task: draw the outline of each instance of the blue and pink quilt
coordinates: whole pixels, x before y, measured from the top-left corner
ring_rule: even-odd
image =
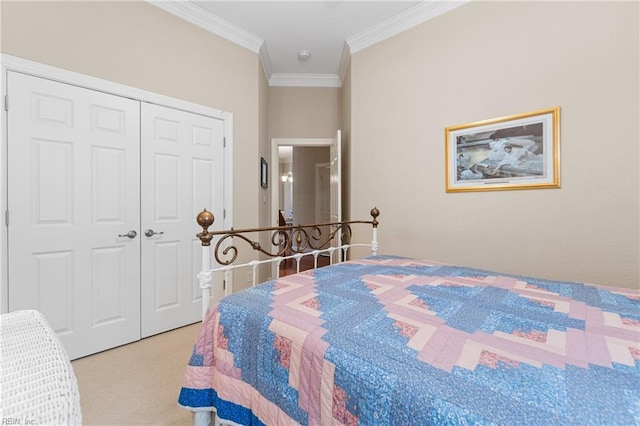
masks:
[[[213,308],[203,324],[189,362],[178,404],[195,411],[215,410],[219,418],[252,425],[328,424],[399,425],[456,424],[640,424],[640,291],[506,275],[421,260],[387,256],[376,256],[287,276],[226,297]]]

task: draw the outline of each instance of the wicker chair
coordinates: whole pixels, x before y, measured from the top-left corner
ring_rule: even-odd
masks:
[[[71,363],[58,337],[40,312],[33,310],[23,310],[0,315],[0,344],[2,351],[0,359],[0,416],[3,420],[16,421],[12,424],[31,424],[82,425],[82,417],[77,382]]]

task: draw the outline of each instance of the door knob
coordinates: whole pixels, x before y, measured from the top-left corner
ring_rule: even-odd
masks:
[[[163,231],[159,232],[156,232],[151,229],[147,229],[146,231],[145,229],[145,235],[148,237],[152,237],[154,235],[160,235],[165,233]]]
[[[135,238],[137,236],[137,232],[135,230],[131,230],[124,234],[119,234],[118,237],[127,237],[131,239]]]

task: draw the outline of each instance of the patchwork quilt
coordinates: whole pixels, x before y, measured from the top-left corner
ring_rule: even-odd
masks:
[[[216,411],[218,418],[249,425],[321,425],[536,424],[640,424],[640,291],[523,277],[392,256],[378,256],[356,260],[280,278],[224,298],[209,313],[196,340],[178,403],[194,411]]]

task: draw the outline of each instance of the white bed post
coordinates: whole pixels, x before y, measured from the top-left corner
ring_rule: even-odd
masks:
[[[375,207],[370,211],[371,216],[373,217],[372,226],[373,226],[371,246],[372,255],[377,255],[378,246],[377,235],[377,229],[378,223],[377,218],[380,214],[379,210]]]
[[[197,234],[197,237],[201,240],[202,250],[202,267],[201,271],[198,275],[200,286],[202,290],[202,319],[204,320],[208,311],[209,307],[213,277],[211,271],[211,247],[210,245],[213,235],[209,233],[208,229],[213,223],[215,219],[213,214],[205,209],[197,215],[197,224],[203,228],[202,232]]]

